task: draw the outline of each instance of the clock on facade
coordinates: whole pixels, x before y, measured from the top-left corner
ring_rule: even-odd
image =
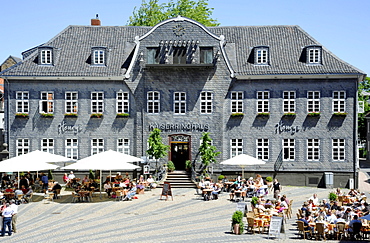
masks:
[[[182,36],[185,32],[185,28],[181,25],[179,24],[173,27],[173,31],[176,36]]]

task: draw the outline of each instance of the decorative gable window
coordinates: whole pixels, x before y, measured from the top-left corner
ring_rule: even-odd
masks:
[[[212,64],[213,62],[214,57],[213,56],[213,48],[211,47],[200,47],[200,63],[203,64]]]
[[[311,47],[307,47],[306,52],[307,57],[306,58],[306,62],[309,64],[321,64],[322,62],[321,53],[322,55],[322,50],[321,46],[309,46]]]
[[[42,65],[53,65],[53,48],[51,47],[40,47],[39,50],[39,64]]]
[[[91,64],[94,65],[106,65],[106,60],[107,56],[106,49],[105,47],[93,47],[92,50],[92,60]]]
[[[254,64],[259,65],[269,65],[269,48],[266,46],[263,46],[259,47],[255,47],[254,50]]]
[[[160,62],[160,49],[156,47],[149,47],[151,48],[147,48],[147,64],[159,64]]]

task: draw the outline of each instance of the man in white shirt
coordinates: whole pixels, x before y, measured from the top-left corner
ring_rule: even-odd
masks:
[[[337,217],[333,214],[332,213],[331,209],[330,211],[329,209],[325,217],[325,221],[329,223],[335,223],[333,222],[337,220]]]
[[[319,206],[319,200],[317,196],[317,194],[313,194],[313,196],[309,198],[309,200],[313,200],[313,204],[317,206],[318,204]]]
[[[72,170],[68,176],[69,180],[71,180],[75,178],[75,176],[73,172]]]
[[[14,213],[12,207],[11,209],[9,202],[8,204],[7,202],[6,207],[2,213],[3,223],[3,227],[1,232],[1,236],[4,236],[6,231],[6,227],[8,230],[8,235],[11,236],[12,234],[12,226],[11,228],[12,217]]]
[[[15,233],[17,232],[16,228],[17,218],[18,211],[18,207],[15,203],[15,200],[14,199],[10,201],[10,207],[13,211],[13,215],[11,220],[11,224],[13,232]]]

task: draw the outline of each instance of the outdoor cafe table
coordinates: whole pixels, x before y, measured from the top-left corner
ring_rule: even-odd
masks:
[[[15,193],[10,193],[4,192],[6,193],[3,193],[7,200],[9,200],[15,198]]]
[[[84,199],[85,197],[87,201],[90,201],[91,200],[90,195],[90,191],[80,191],[78,192],[80,196],[82,201],[84,201]]]

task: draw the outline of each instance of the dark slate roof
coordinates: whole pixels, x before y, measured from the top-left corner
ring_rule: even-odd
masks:
[[[209,27],[210,31],[218,35],[224,35],[227,42],[235,43],[236,49],[236,60],[237,66],[233,67],[235,72],[240,75],[288,74],[358,74],[363,72],[345,62],[337,57],[324,47],[322,47],[322,59],[323,65],[310,65],[299,61],[304,48],[311,45],[322,45],[314,39],[298,26],[240,26],[238,27]],[[268,46],[270,55],[270,65],[256,65],[246,62],[253,48],[258,46]]]
[[[37,48],[32,48],[24,52],[24,60],[0,74],[4,76],[27,76],[100,77],[122,76],[126,70],[123,66],[130,56],[135,45],[134,40],[135,36],[141,36],[148,32],[152,27],[116,26],[69,26],[55,37],[41,46],[55,47],[55,66],[48,66],[38,65],[36,61],[38,53]],[[338,58],[324,47],[322,57],[323,65],[309,65],[299,60],[304,48],[310,45],[321,45],[298,26],[241,26],[239,27],[208,27],[217,36],[224,35],[227,43],[235,43],[235,53],[229,53],[234,48],[228,49],[228,55],[231,59],[232,67],[237,75],[294,74],[363,74],[363,72]],[[268,46],[270,51],[270,65],[264,66],[255,65],[247,61],[252,49],[257,46]],[[91,47],[108,47],[108,59],[106,67],[91,66],[88,62],[91,52]]]

